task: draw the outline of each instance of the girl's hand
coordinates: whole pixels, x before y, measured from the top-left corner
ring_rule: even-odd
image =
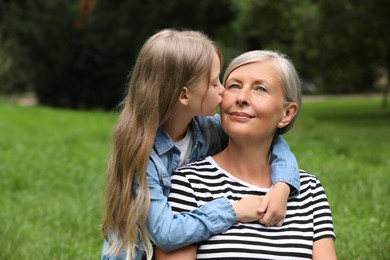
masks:
[[[239,201],[233,203],[233,206],[236,212],[238,219],[239,222],[248,222],[259,221],[264,215],[263,213],[259,212],[259,208],[264,197],[265,196],[261,196],[251,195],[250,196],[246,196],[244,197]]]
[[[287,206],[287,202],[290,192],[290,188],[288,184],[281,182],[277,182],[274,186],[264,197],[259,208],[258,209],[258,213],[263,215],[259,222],[264,225],[269,226],[282,226],[286,215]]]

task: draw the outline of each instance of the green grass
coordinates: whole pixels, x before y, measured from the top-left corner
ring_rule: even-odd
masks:
[[[299,162],[300,167],[318,176],[326,190],[327,195],[331,205],[337,239],[336,240],[336,247],[339,259],[388,259],[390,252],[390,211],[389,207],[390,189],[390,113],[382,109],[380,99],[367,97],[350,99],[340,98],[334,98],[321,101],[305,102],[295,129],[290,133],[286,137]]]
[[[0,109],[0,259],[99,259],[102,245],[101,225],[102,213],[102,198],[105,176],[105,169],[110,146],[111,131],[116,119],[116,113],[92,112],[81,112],[40,107],[25,107],[2,103]],[[380,108],[380,99],[371,97],[365,98],[336,98],[314,101],[305,101],[296,126],[286,137],[299,162],[300,168],[318,176],[326,190],[331,205],[337,238],[336,246],[339,259],[387,259],[390,252],[390,210],[388,206],[390,195],[390,114]]]
[[[0,142],[0,203],[1,207],[0,216],[0,259],[98,259],[102,245],[101,227],[102,205],[102,198],[111,129],[115,120],[114,115],[100,112],[78,112],[38,107],[21,107],[1,104],[0,109],[0,129],[1,133]]]

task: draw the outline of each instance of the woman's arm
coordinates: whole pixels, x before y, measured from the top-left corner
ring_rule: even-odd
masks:
[[[332,238],[326,238],[315,241],[313,245],[313,252],[312,259],[315,260],[337,260],[336,252],[334,244],[334,239]]]
[[[177,214],[173,213],[161,186],[159,176],[157,171],[158,165],[153,165],[153,162],[149,161],[147,175],[150,194],[150,205],[147,219],[147,223],[148,234],[151,240],[160,248],[165,251],[173,250],[184,246],[189,245],[208,238],[213,234],[222,232],[228,229],[234,223],[238,220],[232,204],[226,199],[213,200],[202,208],[195,208],[192,212]]]
[[[155,259],[158,260],[194,260],[196,259],[197,251],[197,247],[195,246],[188,246],[169,252],[165,252],[160,249],[157,247],[153,248],[155,249]]]
[[[335,237],[333,226],[333,221],[330,206],[324,189],[320,181],[316,177],[316,182],[312,184],[313,196],[312,202],[313,208],[313,230],[314,234],[313,253],[313,259],[318,260],[328,260],[328,259],[332,260],[337,259],[335,247],[334,245]]]

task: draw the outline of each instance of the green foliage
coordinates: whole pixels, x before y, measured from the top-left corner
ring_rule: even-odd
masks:
[[[203,30],[211,35],[217,32],[231,12],[230,6],[226,0],[209,1],[205,0],[199,1],[115,1],[101,0],[97,1],[96,7],[91,14],[85,14],[81,12],[77,1],[72,2],[57,0],[34,0],[36,1],[12,2],[3,5],[4,13],[2,28],[7,39],[13,42],[11,54],[15,62],[13,69],[21,69],[20,74],[27,73],[27,77],[16,77],[24,80],[22,84],[33,86],[41,104],[59,107],[82,108],[100,108],[109,109],[115,107],[122,100],[128,73],[133,64],[138,51],[148,36],[160,29],[167,27],[182,27]]]
[[[150,0],[142,1],[133,0],[121,1],[97,0],[96,6],[90,15],[83,15],[77,1],[43,0],[33,1],[0,1],[0,81],[0,92],[36,90],[40,103],[60,107],[85,108],[100,108],[109,109],[116,106],[123,97],[127,78],[140,47],[148,37],[159,29],[169,27],[181,27],[204,31],[222,46],[227,62],[240,53],[254,49],[271,49],[278,50],[286,54],[292,59],[305,83],[317,86],[316,93],[341,93],[374,92],[373,83],[379,69],[390,71],[390,34],[386,33],[390,25],[390,1],[382,0],[363,1],[291,0],[278,1],[266,0],[244,0],[154,1]]]
[[[233,37],[223,39],[231,46],[235,46],[240,50],[233,53],[256,49],[271,49],[278,50],[288,55],[294,62],[303,80],[317,85],[320,92],[331,93],[343,93],[372,92],[377,69],[386,68],[390,72],[390,36],[386,31],[390,24],[390,19],[388,13],[390,9],[390,2],[385,0],[359,1],[345,0],[341,1],[313,0],[303,0],[299,1],[289,0],[275,2],[271,0],[244,0],[240,1],[231,1],[238,13],[237,17],[232,24]]]
[[[247,50],[262,49],[266,47],[271,47],[274,49],[283,49],[291,45],[293,39],[291,36],[293,31],[295,30],[294,23],[288,22],[294,20],[295,15],[294,10],[301,5],[301,2],[293,1],[283,1],[277,4],[270,0],[264,0],[260,1],[256,0],[247,0],[245,1],[236,2],[240,13],[235,22],[240,34],[243,49]],[[291,10],[288,12],[285,10]]]
[[[344,92],[353,92],[357,90],[366,92],[372,90],[372,84],[376,76],[375,71],[379,68],[385,68],[390,72],[390,36],[387,32],[390,24],[390,17],[388,13],[390,9],[390,2],[382,0],[368,1],[354,1],[350,0],[338,1],[324,1],[318,1],[318,18],[320,26],[319,31],[322,40],[318,42],[318,47],[323,51],[318,62],[318,67],[322,72],[325,86],[329,92],[337,93]]]
[[[233,46],[237,46],[241,50],[235,53],[256,49],[266,49],[277,50],[285,54],[291,58],[300,74],[303,81],[313,83],[319,87],[322,83],[322,73],[317,65],[317,61],[321,53],[321,49],[318,48],[319,35],[318,4],[310,0],[293,1],[295,0],[280,1],[276,4],[270,0],[245,0],[241,1],[233,1],[238,13],[237,18],[232,24],[232,29],[233,33],[237,37],[231,37],[229,44]],[[314,91],[310,89],[310,94]],[[302,91],[306,91],[305,87]]]
[[[101,230],[105,169],[110,147],[110,133],[117,117],[117,113],[89,112],[80,112],[39,107],[23,107],[0,103],[0,127],[2,135],[0,139],[0,206],[0,259],[99,259],[103,241]],[[380,99],[367,97],[358,99],[332,98],[321,100],[303,100],[303,107],[295,128],[285,136],[298,160],[300,168],[318,176],[325,188],[332,210],[337,238],[336,246],[339,259],[387,259],[390,252],[389,241],[390,237],[389,226],[390,210],[387,205],[390,195],[388,172],[390,165],[389,135],[390,129],[389,115],[382,111]]]
[[[0,83],[1,81],[0,88],[0,94],[4,94],[10,92],[12,92],[10,86],[13,84],[8,81],[12,80],[12,77],[10,78],[12,63],[12,59],[8,53],[7,52],[7,45],[4,41],[0,30],[0,61],[1,59],[0,66]],[[15,92],[17,91],[12,91]]]
[[[73,25],[77,17],[77,2],[71,4],[61,1],[37,0],[39,1],[10,2],[7,7],[3,21],[3,29],[6,39],[11,39],[14,45],[11,51],[15,61],[14,69],[21,69],[20,74],[27,72],[28,77],[24,79],[24,84],[30,84],[34,86],[38,97],[42,103],[57,106],[77,107],[77,101],[82,86],[77,82],[82,81],[75,72],[80,65],[79,59],[80,55],[80,45],[78,32]]]

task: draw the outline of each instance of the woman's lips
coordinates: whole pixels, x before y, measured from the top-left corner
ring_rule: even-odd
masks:
[[[253,118],[255,117],[251,115],[243,112],[233,112],[229,113],[229,114],[233,119],[242,121],[243,120],[248,120],[252,118]]]

